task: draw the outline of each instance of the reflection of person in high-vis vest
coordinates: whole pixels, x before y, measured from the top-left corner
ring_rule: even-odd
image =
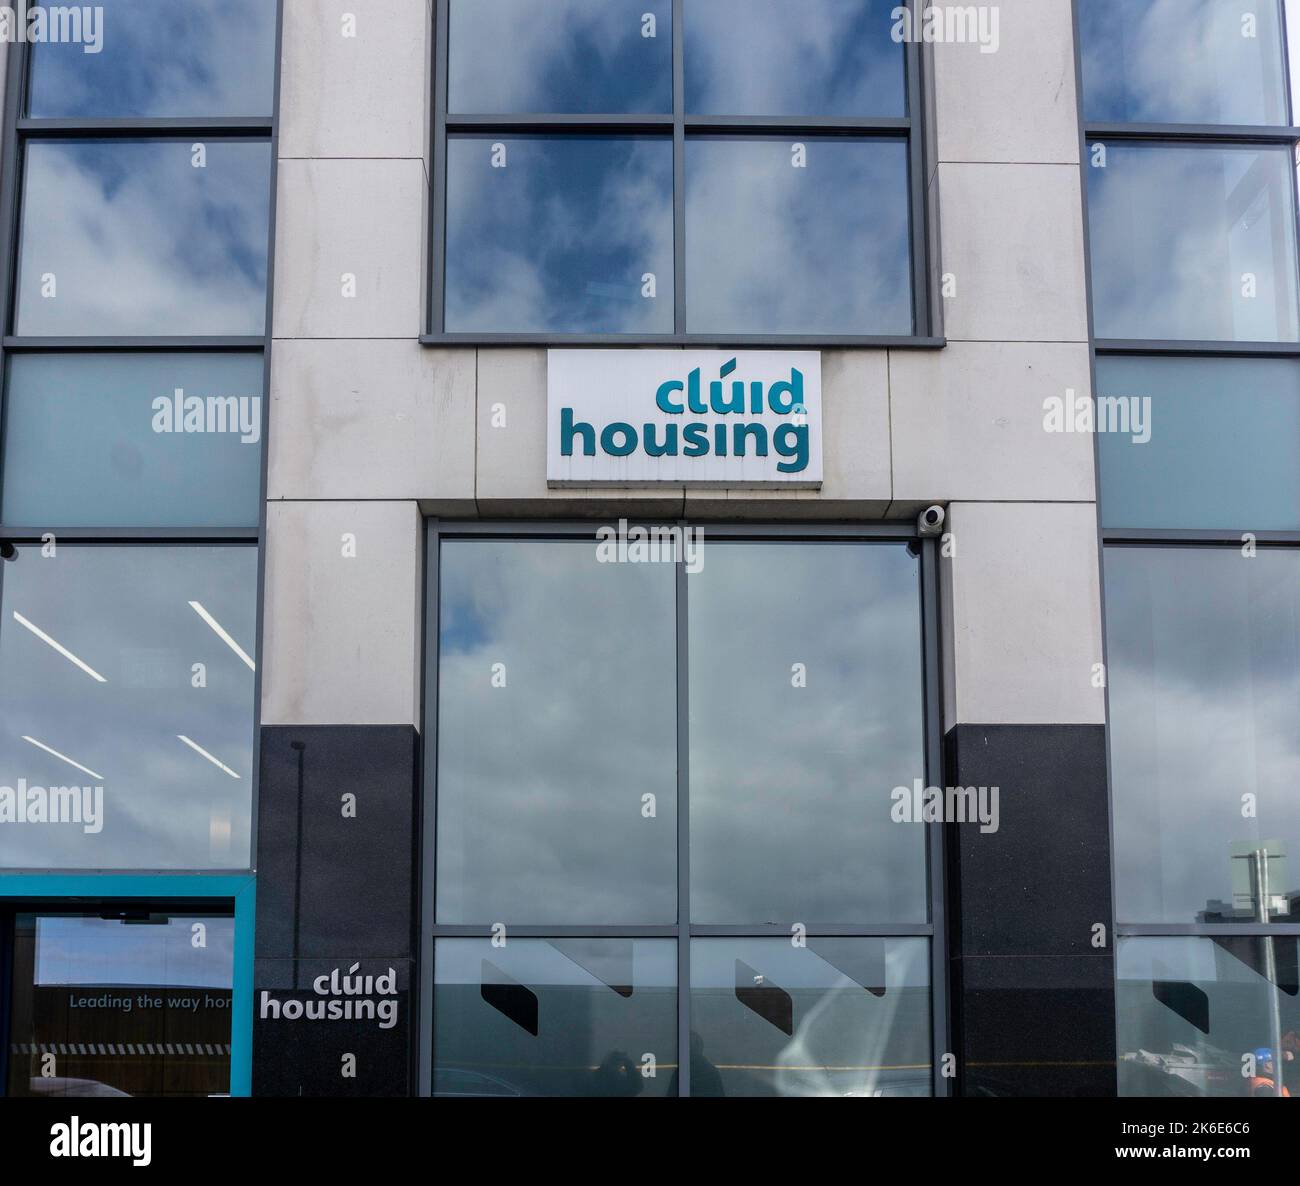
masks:
[[[1257,1048],[1253,1053],[1255,1064],[1255,1074],[1249,1080],[1249,1093],[1251,1097],[1263,1097],[1277,1095],[1275,1080],[1275,1066],[1272,1048]],[[1283,1060],[1291,1060],[1294,1056],[1290,1050],[1283,1050]],[[1290,1093],[1283,1083],[1281,1096],[1289,1097]]]

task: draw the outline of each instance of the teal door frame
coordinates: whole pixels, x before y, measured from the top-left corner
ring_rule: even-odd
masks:
[[[20,899],[41,906],[75,910],[78,906],[110,900],[152,900],[160,903],[181,900],[208,899],[234,904],[234,963],[232,981],[230,1095],[247,1097],[251,1094],[253,998],[253,945],[255,906],[255,877],[248,875],[0,874],[0,905]]]

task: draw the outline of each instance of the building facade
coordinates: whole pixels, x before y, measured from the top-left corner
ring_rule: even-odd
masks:
[[[105,0],[100,23],[8,45],[4,153],[3,453],[0,459],[0,1065],[7,1094],[502,1095],[1244,1095],[1282,1092],[1299,1042],[1296,896],[1287,859],[1300,822],[1300,305],[1287,17],[1281,0],[1010,0],[994,6],[896,6],[876,0],[203,0]]]

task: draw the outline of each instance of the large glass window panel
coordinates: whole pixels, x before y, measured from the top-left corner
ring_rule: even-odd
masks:
[[[810,938],[802,949],[785,938],[701,938],[691,939],[691,1096],[924,1096],[932,1094],[928,941],[920,938]]]
[[[677,1094],[677,942],[672,939],[511,939],[501,948],[487,939],[437,939],[434,948],[433,1094],[451,1096],[660,1096]]]
[[[109,1096],[199,1096],[229,1093],[234,924],[231,915],[208,910],[196,914],[156,913],[144,909],[121,916],[61,913],[18,914],[15,927],[8,1088],[10,1096],[104,1097]]]
[[[249,866],[257,550],[240,546],[21,545],[0,574],[0,868],[235,869]]]
[[[41,354],[11,355],[5,399],[3,486],[0,514],[6,524],[42,528],[119,526],[256,527],[259,519],[263,362],[261,354]]]
[[[912,333],[907,147],[904,141],[842,137],[759,138],[755,137],[688,137],[686,148],[687,330],[693,333],[906,335]]]
[[[1118,1090],[1121,1096],[1228,1097],[1273,1097],[1278,1092],[1277,1068],[1281,1070],[1281,1087],[1290,1096],[1300,1095],[1300,980],[1297,976],[1297,939],[1293,937],[1226,936],[1120,938],[1117,950],[1117,1002]]]
[[[441,923],[671,924],[676,921],[676,721],[675,578],[673,565],[600,563],[594,539],[565,541],[444,541],[440,552],[441,618],[439,634],[437,816],[437,919]]]
[[[265,321],[269,194],[270,145],[267,141],[189,138],[124,140],[57,139],[29,142],[25,154],[15,322],[17,334],[75,336],[262,335]]]
[[[1297,339],[1295,210],[1289,146],[1184,145],[1112,142],[1091,144],[1088,173],[1092,276],[1096,333],[1099,338],[1194,340],[1293,341]]]
[[[98,6],[70,7],[68,28],[80,38],[32,45],[28,105],[29,115],[42,118],[211,117],[271,116],[273,103],[276,0],[102,0]]]
[[[475,135],[449,137],[447,152],[446,304],[444,322],[447,332],[666,333],[673,329],[673,213],[672,144],[667,137],[595,137]]]
[[[1085,118],[1094,122],[1286,125],[1287,121],[1281,35],[1276,0],[1090,0],[1079,7]]]
[[[1105,558],[1117,919],[1126,923],[1235,923],[1300,921],[1300,738],[1300,549],[1260,548],[1252,558],[1236,547],[1110,547]]]
[[[918,561],[904,544],[744,544],[713,541],[705,546],[701,571],[688,577],[690,671],[691,920],[703,924],[923,923],[927,918],[925,827],[892,821],[893,790],[925,777]]]
[[[534,0],[450,0],[448,110],[453,113],[604,113],[669,113],[672,108],[672,0],[555,0],[541,5]]]
[[[900,117],[906,114],[904,43],[893,39],[895,3],[882,0],[804,0],[794,5],[785,0],[686,0],[684,8],[685,96],[687,113],[737,116]]]
[[[1134,400],[1148,401],[1142,433],[1106,431],[1098,433],[1101,499],[1104,525],[1111,528],[1265,530],[1300,530],[1300,368],[1291,359],[1104,356],[1097,359],[1097,391],[1100,399],[1121,400],[1132,409]]]

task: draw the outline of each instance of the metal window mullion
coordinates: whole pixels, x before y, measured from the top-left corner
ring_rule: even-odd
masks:
[[[0,333],[8,334],[13,313],[16,276],[17,219],[20,193],[17,184],[19,148],[16,127],[16,116],[23,104],[27,63],[27,45],[20,43],[0,44],[0,53],[7,52],[7,85],[0,99],[4,103],[3,152],[0,162],[0,208],[4,222],[0,229],[0,254],[4,259],[2,287],[0,294]]]
[[[1098,356],[1151,355],[1280,358],[1300,358],[1300,342],[1242,342],[1218,340],[1136,339],[1104,339],[1095,340],[1095,350]]]
[[[684,336],[687,331],[686,304],[686,242],[685,143],[684,50],[684,0],[672,0],[672,88],[673,168],[674,334]]]
[[[921,46],[914,40],[908,40],[904,54],[907,82],[908,117],[906,123],[908,158],[907,181],[909,193],[909,227],[908,242],[912,281],[913,335],[928,336],[931,329],[928,286],[929,278],[928,234],[924,145],[921,132],[923,100],[921,73]]]
[[[1275,546],[1284,547],[1300,545],[1300,531],[1268,531],[1196,529],[1102,528],[1103,543],[1109,546],[1151,547],[1172,546],[1241,547],[1245,533],[1252,535],[1256,544],[1263,547]]]
[[[9,335],[2,340],[6,353],[67,353],[104,352],[108,353],[229,352],[261,353],[267,350],[270,310],[264,314],[268,319],[268,335],[222,335],[209,337],[188,335],[168,336],[127,336],[111,337],[89,336],[55,336],[45,337]],[[268,260],[268,269],[274,265]]]
[[[444,332],[445,304],[446,185],[447,162],[448,42],[449,0],[436,0],[434,20],[434,46],[432,58],[433,128],[433,171],[431,200],[432,224],[428,238],[429,311],[427,324],[434,333]]]
[[[762,541],[776,539],[817,542],[822,541],[898,542],[913,539],[915,532],[912,524],[901,520],[846,522],[770,522],[712,521],[705,518],[689,521],[696,529],[714,538]],[[496,538],[507,536],[591,540],[601,520],[569,519],[565,520],[453,519],[439,518],[438,527],[441,536]],[[651,517],[629,518],[630,525],[668,526],[670,522]]]
[[[440,526],[438,518],[429,518],[424,535],[423,596],[424,630],[421,652],[421,731],[419,792],[420,856],[416,869],[419,881],[418,972],[415,998],[417,1023],[417,1095],[431,1097],[434,1056],[433,1020],[435,985],[434,969],[435,939],[438,933],[436,909],[438,754],[441,595],[440,572]]]
[[[690,1041],[691,944],[689,749],[689,662],[688,575],[683,554],[675,563],[676,592],[675,611],[676,632],[677,750],[677,857],[678,1025],[678,1095],[684,1097],[690,1095]],[[676,7],[680,8],[681,0],[674,0]],[[685,520],[679,523],[685,529]]]
[[[270,134],[274,125],[274,116],[260,117],[165,117],[37,118],[22,116],[16,120],[15,126],[21,135],[108,137],[140,137],[205,135],[247,135],[253,133]]]
[[[926,825],[928,880],[931,931],[930,954],[930,993],[932,1090],[937,1097],[950,1095],[952,1080],[943,1075],[943,1057],[952,1050],[949,1008],[949,949],[947,927],[946,872],[946,824],[939,822]],[[928,786],[945,786],[943,760],[944,742],[941,693],[942,666],[939,599],[939,548],[937,539],[929,538],[921,542],[921,648],[924,721],[925,772]]]
[[[0,525],[0,540],[19,544],[34,545],[42,543],[44,535],[53,535],[60,544],[95,545],[163,544],[205,546],[214,546],[222,544],[241,545],[260,542],[259,527],[161,527],[132,525],[97,527],[40,527]]]
[[[1132,923],[1115,924],[1116,938],[1171,938],[1176,937],[1195,938],[1238,937],[1300,937],[1300,923],[1281,923],[1261,924],[1256,921],[1239,923],[1142,924]]]
[[[1281,77],[1283,96],[1283,116],[1290,126],[1294,126],[1293,102],[1294,98],[1291,87],[1291,57],[1286,7],[1286,0],[1275,0],[1281,53]]]
[[[1286,125],[1242,125],[1093,122],[1084,127],[1085,140],[1144,140],[1156,142],[1246,144],[1290,144],[1296,140],[1296,130]]]
[[[254,683],[252,695],[253,744],[251,753],[249,855],[250,872],[256,869],[260,831],[260,775],[262,751],[261,714],[265,650],[264,646],[267,561],[266,549],[270,456],[274,295],[275,291],[280,131],[285,0],[276,0],[274,50],[267,192],[267,245],[262,344],[261,438],[259,444],[257,550],[254,580]],[[232,1018],[231,1043],[233,1048],[235,1034]]]
[[[507,939],[607,938],[616,939],[675,938],[678,932],[676,924],[650,925],[626,925],[514,924],[505,919],[502,923],[462,924],[432,924],[425,929],[434,938],[463,938],[486,939],[494,938],[493,926],[503,925]],[[430,899],[436,895],[431,890]]]
[[[927,938],[936,933],[932,923],[901,924],[879,923],[868,923],[858,924],[807,924],[803,933],[810,937],[826,937],[876,939],[901,938]],[[792,934],[791,926],[786,924],[738,924],[734,925],[690,924],[689,935],[698,938],[781,938],[789,940]]]
[[[738,135],[766,134],[783,136],[788,133],[805,133],[811,136],[822,135],[849,134],[865,136],[907,136],[914,123],[909,117],[873,117],[867,116],[823,117],[803,115],[795,116],[734,116],[699,114],[684,116],[685,127],[689,132],[734,133]]]
[[[551,333],[501,333],[462,331],[447,333],[432,333],[420,336],[421,344],[433,346],[511,346],[584,347],[607,346],[629,348],[648,346],[689,346],[731,349],[740,346],[757,348],[816,349],[848,348],[914,350],[924,351],[942,349],[947,345],[945,338],[891,335],[745,334],[707,333],[624,334],[608,333],[565,334]]]
[[[4,452],[8,415],[8,369],[6,341],[13,315],[17,268],[16,255],[19,189],[17,183],[18,139],[15,126],[17,114],[21,108],[26,67],[26,44],[0,44],[0,54],[5,54],[7,68],[6,85],[0,93],[3,121],[0,131],[0,258],[3,262],[0,266],[0,488],[4,477]],[[6,1041],[4,1015],[0,1012],[0,1041]],[[3,574],[0,572],[0,597],[3,591]],[[0,1079],[0,1094],[5,1084]]]
[[[507,134],[549,133],[558,135],[568,133],[599,133],[622,132],[630,134],[651,134],[668,132],[674,124],[673,116],[656,114],[546,113],[517,112],[496,114],[445,114],[445,129],[448,134],[498,133]]]

